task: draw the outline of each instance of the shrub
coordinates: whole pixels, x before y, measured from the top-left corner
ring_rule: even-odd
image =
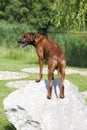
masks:
[[[87,59],[86,61],[87,57],[87,32],[83,33],[74,33],[76,34],[72,33],[74,34],[69,33],[61,34],[60,33],[55,35],[54,37],[52,36],[55,40],[60,46],[64,51],[66,56],[67,64],[69,66],[76,66],[83,67],[87,67]]]

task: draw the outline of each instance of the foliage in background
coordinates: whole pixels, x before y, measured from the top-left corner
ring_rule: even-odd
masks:
[[[35,50],[32,46],[28,46],[24,48],[19,48],[18,44],[18,40],[24,32],[33,31],[33,29],[25,24],[11,24],[3,23],[1,24],[0,25],[0,46],[2,46],[2,48],[0,50],[0,57],[3,57],[11,59],[11,58],[17,60],[28,59],[28,57],[32,57],[30,58],[35,61],[37,58]],[[87,36],[87,32],[73,32],[75,33],[69,32],[65,32],[67,33],[48,33],[48,37],[49,37],[57,42],[64,51],[66,56],[67,61],[67,65],[70,66],[76,66],[83,67],[87,67]],[[6,48],[4,51],[3,48]]]
[[[72,34],[68,33],[66,34],[61,34],[57,35],[56,39],[59,44],[64,51],[66,56],[67,64],[67,65],[71,66],[75,66],[79,67],[77,66],[83,67],[87,67],[87,59],[86,61],[87,57],[87,33],[83,34],[79,33],[81,34],[74,33],[76,34]]]
[[[44,34],[47,34],[48,31],[52,31],[51,32],[54,30],[57,31],[63,29],[67,30],[72,29],[82,30],[86,30],[87,24],[87,4],[86,0],[62,0],[64,1],[58,0],[24,0],[0,0],[0,19],[3,20],[7,21],[11,23],[15,23],[13,22],[20,23],[25,23],[35,28],[36,28],[37,31]]]
[[[60,0],[55,0],[55,1],[52,7],[53,11],[55,12],[54,23],[55,25],[56,23],[57,27],[61,27],[59,28],[63,27],[64,30],[64,28],[66,29],[85,30],[87,26],[87,1],[85,0],[63,0],[63,2]]]

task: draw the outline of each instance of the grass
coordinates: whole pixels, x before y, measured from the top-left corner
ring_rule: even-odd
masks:
[[[3,102],[4,98],[8,96],[10,92],[11,93],[14,89],[13,88],[9,88],[5,86],[5,85],[7,81],[0,81],[0,130],[15,130],[15,128],[11,125],[13,124],[10,124],[5,115],[4,111]]]
[[[2,47],[3,48],[0,48],[1,53],[0,58],[0,70],[15,71],[19,71],[20,73],[21,69],[26,68],[33,67],[37,67],[39,66],[38,61],[38,59],[35,52],[34,54],[32,51],[32,57],[31,55],[31,51],[29,52],[30,51],[25,52],[27,51],[21,49],[20,50],[18,49],[15,51],[12,47],[9,51],[9,49],[6,49]],[[1,81],[0,82],[0,130],[15,130],[14,126],[11,125],[5,116],[3,104],[3,99],[8,96],[11,92],[15,90],[16,89],[6,87],[5,84],[8,82],[13,81],[15,80],[8,80],[4,81],[5,80]],[[66,75],[66,79],[70,80],[70,81],[78,86],[79,91],[87,91],[87,76],[83,76],[76,74],[78,75]],[[37,76],[37,74],[29,74],[29,77],[28,77],[22,80],[35,80]],[[83,71],[81,70],[87,71],[87,68],[78,68],[79,69],[77,70]],[[47,79],[47,75],[45,75],[44,74],[43,79]],[[45,63],[44,67],[48,66]],[[72,69],[78,69],[76,68],[74,68]],[[14,53],[11,52],[13,51]],[[71,68],[73,67],[68,67]],[[56,75],[55,76],[56,78]],[[86,100],[87,102],[87,99]]]
[[[71,82],[77,86],[78,86],[79,91],[82,92],[83,91],[87,91],[87,76],[82,76],[78,74],[69,74],[71,75],[66,75],[66,79],[70,80]]]
[[[32,66],[32,67],[36,66],[34,65],[39,63],[35,62],[33,63],[29,61],[24,62],[26,61],[23,61],[19,60],[19,61],[11,59],[0,59],[1,60],[0,65],[0,70],[4,70],[13,71],[21,71],[22,68],[27,68]]]

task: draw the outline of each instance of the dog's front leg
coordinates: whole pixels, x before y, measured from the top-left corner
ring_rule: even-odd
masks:
[[[36,82],[40,82],[41,78],[42,80],[43,72],[43,60],[44,62],[43,58],[39,58],[40,71],[40,73],[38,77],[36,78]]]
[[[49,85],[47,98],[50,99],[51,99],[52,95],[52,73],[50,69],[48,69],[48,77]]]

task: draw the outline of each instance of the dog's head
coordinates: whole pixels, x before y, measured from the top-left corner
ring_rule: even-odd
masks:
[[[19,43],[21,47],[24,47],[30,44],[33,44],[35,39],[36,34],[34,33],[25,33],[22,37],[22,38],[18,40],[18,44]]]

